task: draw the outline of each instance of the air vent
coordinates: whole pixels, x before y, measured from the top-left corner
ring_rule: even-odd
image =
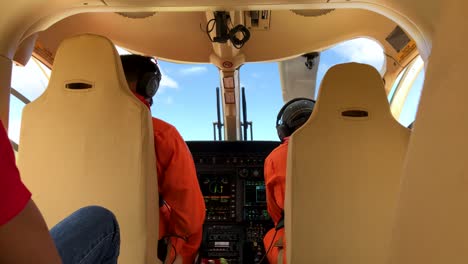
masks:
[[[68,83],[64,86],[67,88],[73,90],[82,90],[89,89],[93,88],[93,85],[89,83],[78,82],[74,82],[72,83]]]
[[[156,12],[118,12],[116,13],[124,17],[134,19],[142,19],[150,17],[156,14]]]
[[[290,11],[298,15],[306,17],[316,17],[325,15],[330,13],[336,9],[311,9],[309,10],[292,10]]]
[[[404,47],[408,45],[408,44],[411,40],[409,36],[405,33],[401,27],[397,26],[396,26],[394,30],[386,37],[386,41],[398,52],[400,52]]]
[[[367,111],[361,110],[347,110],[345,111],[344,111],[340,114],[344,117],[359,118],[369,117],[369,113]]]

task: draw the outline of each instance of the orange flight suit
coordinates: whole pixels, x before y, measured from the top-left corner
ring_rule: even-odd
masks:
[[[159,233],[160,239],[168,236],[173,247],[169,254],[173,259],[177,253],[182,256],[183,264],[193,264],[197,254],[202,238],[202,227],[205,217],[205,203],[199,186],[194,162],[191,154],[185,142],[174,126],[156,118],[152,118],[154,135],[154,140],[157,163],[157,172],[159,192],[165,203],[160,209],[160,231]],[[148,103],[139,95],[135,94],[142,102],[149,107]]]
[[[264,171],[264,175],[266,188],[267,206],[268,211],[275,225],[276,226],[280,220],[284,209],[285,187],[288,144],[288,139],[287,137],[283,143],[272,151],[265,160]],[[278,230],[275,237],[275,229],[273,228],[267,232],[264,238],[265,251],[272,245],[267,257],[270,264],[276,264],[278,261],[278,255],[281,248],[277,246],[277,243],[281,243],[284,249],[285,245],[284,228]],[[283,251],[283,263],[287,263],[285,261],[285,251]]]

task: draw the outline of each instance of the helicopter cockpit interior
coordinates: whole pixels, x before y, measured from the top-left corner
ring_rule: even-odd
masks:
[[[312,116],[303,127],[292,135],[288,151],[284,214],[287,248],[280,262],[300,263],[461,263],[468,258],[466,244],[465,176],[468,170],[463,153],[468,145],[466,117],[464,111],[464,68],[468,56],[463,45],[467,38],[463,11],[468,4],[455,0],[403,1],[399,0],[295,1],[158,1],[97,0],[37,1],[19,0],[15,2],[1,4],[0,39],[0,120],[17,133],[11,136],[22,176],[49,225],[55,225],[64,214],[86,203],[101,203],[111,208],[122,223],[123,236],[120,263],[157,263],[158,205],[156,168],[149,112],[132,95],[123,77],[118,50],[153,57],[157,60],[184,65],[208,65],[215,66],[216,84],[209,88],[217,100],[210,100],[214,121],[203,125],[209,129],[206,138],[185,141],[193,158],[206,209],[202,240],[197,261],[202,264],[221,263],[267,263],[265,255],[273,247],[262,242],[266,232],[275,227],[269,214],[264,176],[265,158],[282,143],[276,139],[254,140],[258,128],[267,129],[247,117],[249,90],[244,90],[242,68],[253,64],[276,63],[281,104],[300,97],[318,100]],[[355,63],[332,66],[320,74],[319,67],[327,62],[323,54],[340,43],[362,37],[375,41],[383,51],[382,70]],[[31,62],[42,77],[29,72],[29,92],[15,87],[17,73]],[[409,100],[414,100],[416,120],[409,120],[403,125],[398,122]],[[135,170],[137,182],[124,177]],[[111,181],[108,193],[99,191]],[[15,111],[18,99],[25,106]],[[277,111],[271,110],[272,122],[271,131]],[[420,84],[418,93],[412,92],[415,83]],[[38,91],[32,83],[44,83]],[[194,104],[206,104],[193,96]],[[93,182],[90,189],[85,182]]]

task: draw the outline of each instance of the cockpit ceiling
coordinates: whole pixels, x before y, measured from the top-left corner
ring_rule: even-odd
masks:
[[[81,33],[93,33],[106,36],[119,45],[132,51],[173,61],[196,63],[210,63],[210,54],[214,53],[214,46],[209,40],[205,31],[207,20],[207,12],[158,12],[153,15],[149,15],[144,18],[130,18],[114,13],[84,13],[71,16],[58,22],[39,34],[39,41],[42,47],[54,54],[61,40],[69,36]],[[305,16],[297,14],[289,10],[272,10],[269,30],[251,30],[251,37],[249,41],[241,50],[245,62],[251,62],[281,60],[312,51],[319,51],[342,41],[356,37],[365,36],[378,40],[390,56],[396,55],[395,51],[384,39],[397,27],[394,22],[387,18],[371,11],[356,9],[339,9],[317,16]],[[235,23],[241,23],[243,17]]]

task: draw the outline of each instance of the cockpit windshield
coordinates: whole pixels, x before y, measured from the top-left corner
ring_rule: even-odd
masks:
[[[216,120],[216,87],[220,87],[220,72],[213,64],[184,64],[158,60],[158,64],[163,75],[160,87],[155,97],[155,102],[151,109],[154,116],[172,124],[176,127],[185,140],[213,140],[213,124]],[[240,86],[245,88],[246,96],[248,121],[252,122],[253,140],[277,140],[277,134],[275,128],[275,121],[277,113],[284,102],[282,91],[278,62],[267,62],[263,63],[246,63],[240,67]],[[33,56],[25,67],[13,65],[12,88],[9,133],[10,139],[17,143],[19,139],[21,112],[25,104],[37,98],[46,88],[50,74],[50,69]],[[329,68],[337,64],[349,62],[357,62],[370,64],[383,74],[385,73],[385,54],[380,44],[369,38],[358,38],[343,42],[321,52],[320,61],[316,75],[315,100],[317,96],[321,81]],[[425,73],[419,68],[420,72],[415,83],[416,89],[412,89],[408,97],[411,102],[405,103],[401,113],[397,118],[405,125],[413,121],[415,115]],[[396,82],[395,88],[390,92],[389,101],[402,90],[396,88],[401,80],[401,75]],[[117,47],[119,54],[130,54],[127,50]]]

